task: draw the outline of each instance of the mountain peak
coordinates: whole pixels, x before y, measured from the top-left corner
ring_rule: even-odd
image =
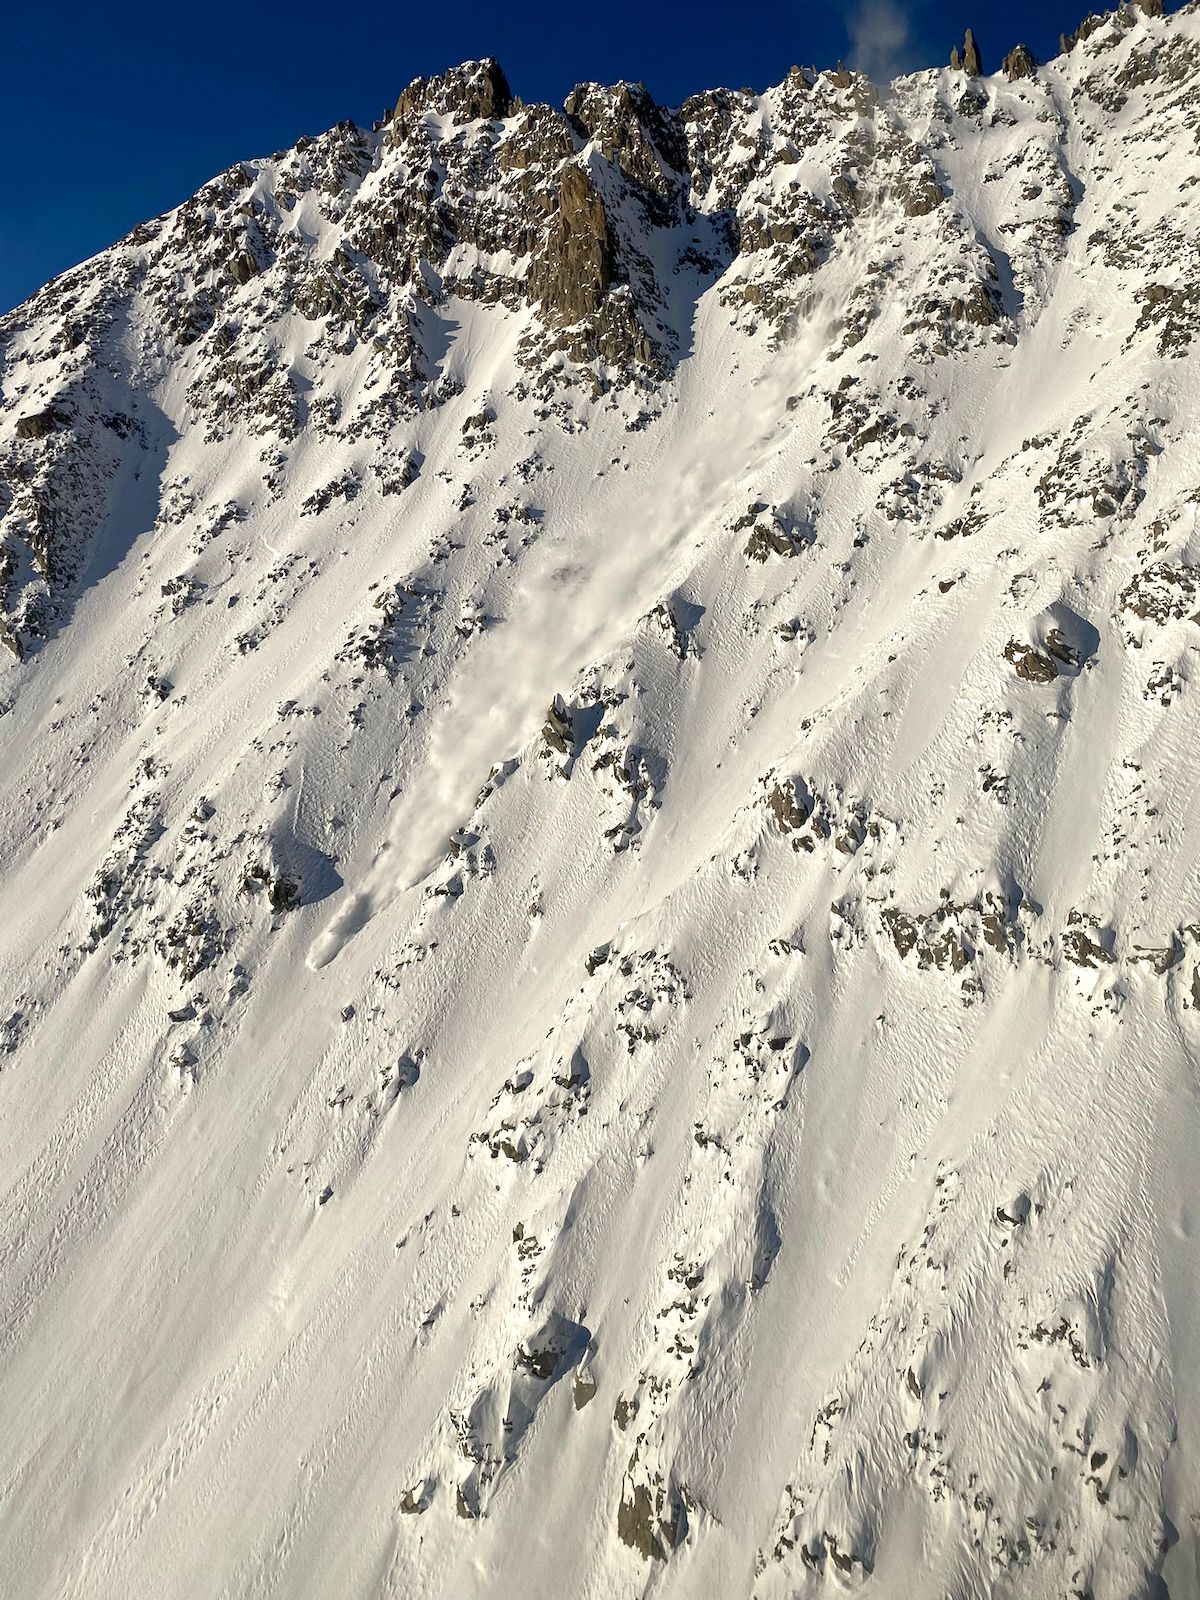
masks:
[[[392,121],[404,122],[426,113],[449,117],[462,123],[477,120],[498,121],[508,117],[514,109],[514,98],[503,70],[492,57],[476,61],[467,61],[435,77],[416,78],[402,93],[392,114]]]
[[[379,128],[338,127],[227,171],[0,320],[0,1097],[5,1203],[0,1211],[5,1597],[506,1600],[553,1594],[739,1600],[1186,1596],[1194,1593],[1200,1007],[1200,464],[1200,8],[1109,15],[1045,65],[1016,48],[996,72],[931,69],[878,88],[845,66],[660,106],[641,84],[579,84],[561,107],[518,104],[492,60],[415,81]]]

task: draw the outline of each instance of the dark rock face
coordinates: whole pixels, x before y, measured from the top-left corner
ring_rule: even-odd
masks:
[[[19,419],[16,425],[16,436],[23,441],[40,440],[69,424],[70,419],[67,413],[58,408],[51,406],[39,412],[27,415]]]
[[[813,813],[813,801],[803,780],[788,779],[785,783],[774,785],[767,795],[767,805],[782,833],[790,833],[802,828]]]
[[[1091,13],[1068,35],[1060,33],[1060,45],[1062,53],[1069,53],[1076,44],[1085,40],[1104,26],[1109,18],[1103,14]]]
[[[1160,355],[1175,357],[1184,355],[1193,341],[1200,333],[1200,287],[1194,281],[1178,285],[1151,283],[1136,291],[1135,297],[1140,306],[1138,330],[1154,327],[1158,329],[1158,347]]]
[[[1005,56],[1002,65],[1002,69],[1009,81],[1035,77],[1037,69],[1037,60],[1024,44],[1019,44]]]
[[[613,279],[615,249],[604,205],[585,168],[572,164],[563,170],[559,185],[556,210],[550,220],[542,249],[532,268],[531,287],[551,326],[570,327],[598,308]]]
[[[282,874],[271,862],[253,862],[247,866],[243,876],[242,888],[245,893],[254,894],[264,889],[272,912],[278,914],[292,909],[300,903],[301,886],[296,879]]]
[[[677,213],[683,195],[683,175],[686,169],[686,145],[673,118],[651,98],[644,85],[619,84],[614,90],[589,82],[576,87],[563,105],[567,118],[582,137],[597,144],[604,157],[662,205],[654,208],[662,222]]]
[[[983,71],[981,56],[972,29],[968,28],[965,35],[964,45],[961,50],[956,46],[950,51],[949,64],[952,70],[962,70],[971,76],[981,76]]]
[[[574,750],[575,739],[573,723],[562,697],[556,695],[547,714],[547,719],[543,729],[543,736],[549,749],[561,755],[570,756]]]
[[[654,1473],[649,1484],[633,1481],[627,1476],[617,1514],[617,1534],[622,1543],[637,1551],[645,1561],[665,1561],[687,1536],[688,1518],[684,1492],[664,1483],[660,1475]]]
[[[745,556],[760,563],[767,561],[772,555],[791,558],[799,553],[803,543],[775,515],[755,524],[745,547]]]
[[[392,123],[402,128],[425,112],[449,116],[460,123],[479,119],[495,121],[508,117],[514,109],[514,98],[504,73],[495,59],[487,58],[481,61],[465,63],[440,76],[417,79],[403,91],[392,115]]]
[[[1008,642],[1003,652],[1004,657],[1013,665],[1018,676],[1031,683],[1042,684],[1053,682],[1058,677],[1058,669],[1053,660],[1030,647],[1014,639]]]
[[[950,316],[956,321],[964,322],[977,327],[987,327],[995,325],[1000,319],[1001,311],[998,294],[990,283],[978,282],[972,286],[964,296],[955,298],[950,304]]]
[[[249,250],[242,250],[229,260],[228,267],[229,273],[238,285],[244,285],[258,272],[258,264]]]
[[[618,1510],[617,1533],[622,1542],[635,1550],[646,1560],[665,1560],[665,1552],[656,1527],[653,1499],[648,1488],[643,1485],[636,1485],[628,1497],[621,1500]]]

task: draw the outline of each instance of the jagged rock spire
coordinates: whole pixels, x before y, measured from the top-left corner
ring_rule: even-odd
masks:
[[[956,45],[951,51],[949,61],[951,69],[965,71],[968,75],[977,76],[982,74],[982,65],[980,53],[972,29],[967,27],[962,52]]]
[[[1014,47],[1003,59],[1002,70],[1010,81],[1035,77],[1038,63],[1031,51],[1022,43]]]
[[[453,115],[458,122],[479,119],[498,120],[510,115],[514,108],[514,98],[503,70],[494,58],[467,62],[436,77],[417,78],[402,92],[391,120],[401,125],[425,111]]]
[[[613,278],[615,254],[614,242],[603,202],[584,167],[574,164],[565,166],[559,183],[558,204],[550,223],[542,251],[534,263],[530,284],[550,322],[558,326],[570,326],[598,307]]]
[[[564,102],[565,115],[581,138],[594,142],[604,156],[665,202],[677,193],[687,156],[679,130],[669,114],[655,102],[643,84],[622,83],[610,88],[592,82],[577,85]]]

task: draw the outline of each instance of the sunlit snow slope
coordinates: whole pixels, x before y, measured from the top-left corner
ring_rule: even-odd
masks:
[[[347,126],[231,172],[0,321],[0,1359],[0,1590],[9,1600],[632,1597],[769,1600],[852,1591],[883,1600],[1187,1600],[1200,1594],[1200,1110],[1200,9],[1105,17],[1033,77],[919,73],[878,94],[857,74],[796,71],[766,95],[714,91],[667,111],[634,87],[577,89],[563,111],[519,105],[490,61],[416,83],[374,131]]]

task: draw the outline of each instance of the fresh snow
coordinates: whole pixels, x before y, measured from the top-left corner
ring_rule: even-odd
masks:
[[[430,395],[379,438],[350,424],[376,404],[379,351],[369,338],[320,341],[295,310],[265,328],[311,419],[272,456],[251,395],[223,432],[195,387],[218,366],[207,339],[179,346],[140,276],[137,238],[52,285],[2,324],[4,448],[84,361],[56,340],[64,318],[120,304],[73,403],[133,420],[77,494],[87,551],[44,636],[0,668],[1,1589],[15,1600],[300,1597],[785,1597],[857,1592],[884,1600],[1200,1597],[1200,1109],[1200,690],[1200,323],[1154,321],[1138,292],[1200,283],[1200,11],[1164,19],[1117,19],[1025,83],[934,71],[898,81],[878,116],[928,158],[947,200],[910,217],[880,180],[776,323],[739,295],[758,258],[672,278],[691,222],[643,240],[680,346],[668,376],[601,389],[563,358],[540,399],[524,353],[537,311],[451,293],[414,304]],[[793,161],[769,163],[741,213],[829,189],[838,123]],[[333,259],[344,212],[315,181],[279,221],[314,263]],[[996,265],[995,321],[946,320],[944,277]],[[787,89],[754,99],[743,138],[787,141]],[[295,152],[245,169],[250,194],[270,200],[298,181]],[[232,303],[246,333],[281,267],[267,266]],[[398,158],[372,133],[362,204]],[[381,477],[409,459],[414,480],[386,494]],[[484,259],[460,244],[446,278]],[[549,739],[558,695],[568,749]]]

